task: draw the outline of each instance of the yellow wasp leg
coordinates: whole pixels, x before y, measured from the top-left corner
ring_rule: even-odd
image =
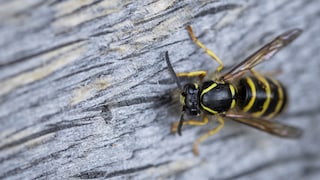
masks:
[[[224,66],[222,61],[210,50],[198,40],[195,36],[191,27],[192,26],[187,26],[187,29],[191,38],[194,42],[196,44],[203,49],[204,49],[207,54],[217,62],[219,63],[219,65],[216,69],[215,71],[216,73],[220,72],[223,68]]]
[[[200,81],[201,80],[206,76],[207,72],[205,71],[192,71],[194,72],[189,72],[177,73],[175,74],[179,77],[199,77]]]
[[[208,118],[205,114],[202,121],[193,120],[185,121],[184,120],[183,125],[190,125],[199,126],[206,125],[208,122]],[[171,132],[174,133],[176,132],[179,124],[179,122],[174,122],[176,123],[173,123],[171,128]]]
[[[193,146],[193,152],[197,157],[199,154],[198,149],[198,145],[209,137],[212,136],[218,132],[223,128],[224,124],[224,120],[221,116],[217,116],[217,120],[218,120],[220,124],[215,128],[211,130],[197,139],[194,143]]]

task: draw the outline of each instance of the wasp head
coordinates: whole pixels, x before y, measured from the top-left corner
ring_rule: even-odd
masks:
[[[189,114],[190,115],[198,115],[200,114],[199,97],[199,89],[197,84],[186,84],[183,89],[183,91],[180,96],[180,101],[183,106],[183,110]]]

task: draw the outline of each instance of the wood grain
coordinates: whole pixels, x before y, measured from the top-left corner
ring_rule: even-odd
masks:
[[[0,1],[0,179],[204,179],[320,179],[320,162],[318,137],[320,136],[320,99],[318,95],[320,71],[319,51],[320,47],[319,1],[280,0],[262,1],[244,0],[214,1],[193,1],[151,0],[147,1],[117,0],[93,0],[83,1],[61,0],[39,0],[22,2],[17,0]],[[301,28],[305,31],[299,38],[269,61],[257,68],[265,72],[281,69],[282,73],[278,77],[286,86],[290,94],[290,105],[287,112],[278,118],[280,122],[300,127],[304,130],[304,136],[299,140],[287,140],[274,137],[234,122],[226,121],[226,126],[221,132],[200,145],[200,157],[194,157],[191,150],[193,141],[199,136],[216,125],[213,117],[210,125],[203,127],[184,127],[182,137],[170,133],[170,125],[179,118],[180,105],[175,93],[176,86],[171,78],[161,54],[168,51],[175,70],[181,72],[198,69],[212,72],[217,65],[200,49],[191,41],[185,28],[188,23],[192,26],[197,37],[220,57],[228,67],[238,62],[276,36],[292,28]]]

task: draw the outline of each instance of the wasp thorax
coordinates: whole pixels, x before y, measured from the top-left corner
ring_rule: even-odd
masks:
[[[190,115],[196,115],[200,114],[199,97],[199,92],[198,85],[196,84],[187,84],[184,86],[184,90],[181,94],[180,100],[184,107],[183,107],[186,112]]]

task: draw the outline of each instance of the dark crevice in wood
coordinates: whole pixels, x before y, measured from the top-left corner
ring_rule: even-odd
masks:
[[[128,44],[132,45],[132,47],[140,45],[142,45],[142,43],[140,43],[133,41],[133,37],[138,36],[141,34],[145,33],[152,32],[155,27],[149,27],[151,28],[146,28],[141,31],[137,31],[134,33],[129,34],[131,35],[125,35],[124,37],[120,37],[123,38],[116,41],[119,42],[121,43],[118,45],[128,45]],[[150,43],[148,45],[144,43],[143,44],[143,48],[134,48],[134,51],[132,52],[137,52],[137,51],[141,52],[143,51],[145,52],[140,55],[145,54],[146,50],[149,52],[151,48],[156,41],[154,41],[158,39],[156,38],[154,38],[152,43],[148,42]],[[116,47],[115,50],[111,49],[109,50],[110,52],[117,51],[118,51]],[[161,21],[156,25],[158,26],[162,21]],[[111,41],[114,42],[116,42],[115,41]],[[120,60],[122,60],[121,58]]]
[[[140,96],[142,97],[138,97],[121,101],[120,101],[110,104],[109,105],[113,107],[117,107],[130,106],[144,103],[157,102],[164,100],[164,102],[168,102],[168,98],[170,100],[172,99],[168,96]]]
[[[158,64],[159,62],[156,63],[151,66],[152,68],[152,66],[155,67],[157,65],[158,68],[155,68],[159,70],[151,73],[153,74],[150,74],[150,76],[148,76],[144,79],[140,81],[140,82],[135,85],[132,86],[131,89],[135,88],[142,85],[147,82],[151,79],[153,79],[156,75],[157,77],[159,73],[165,70],[163,69],[165,68],[160,67],[162,66]]]
[[[319,159],[319,155],[315,154],[307,153],[301,155],[292,157],[279,158],[275,160],[264,163],[265,164],[258,165],[250,169],[244,171],[237,174],[232,175],[228,177],[221,178],[217,178],[217,179],[222,180],[236,179],[248,176],[254,174],[258,173],[266,169],[270,169],[272,167],[281,165],[294,162],[297,161],[306,161],[315,160]]]
[[[5,116],[2,116],[1,119],[7,119],[20,112],[27,108],[31,109],[32,108],[36,108],[41,106],[44,105],[39,102],[49,102],[49,100],[59,96],[59,90],[57,93],[49,97],[50,96],[46,96],[39,99],[36,102],[30,103],[31,104],[27,107],[22,107],[18,109],[14,110],[16,111],[11,110],[10,113]],[[44,122],[48,120],[52,117],[61,113],[63,110],[61,107],[60,110],[57,111],[43,116],[44,117],[40,117],[38,122]],[[29,89],[20,93],[16,94],[13,95],[16,97],[18,97],[27,93],[30,91],[35,90],[38,88],[36,87],[31,89]],[[1,103],[2,102],[4,104],[6,103],[7,99],[10,100],[10,95],[7,95],[1,98],[0,96]]]
[[[95,29],[96,31],[100,30],[100,31],[89,35],[89,37],[98,37],[102,35],[107,35],[105,34],[113,33],[121,31],[122,30],[117,28],[115,31],[114,28],[112,29],[113,25],[121,24],[122,23],[128,20],[128,18],[126,18],[130,15],[126,16],[124,15],[123,17],[119,17],[119,19],[115,22],[114,22],[111,24],[106,24],[109,22],[104,23],[104,24],[99,26]],[[111,29],[113,30],[104,30],[106,29]],[[128,14],[131,12],[125,12]]]
[[[160,24],[166,21],[166,19],[162,19],[158,21],[155,26],[153,26],[149,28],[146,27],[141,31],[136,32],[136,34],[131,34],[130,36],[124,36],[126,37],[120,40],[122,41],[120,45],[123,45],[132,44],[132,37],[136,35],[137,34],[139,34],[139,35],[144,33],[145,32],[152,32],[154,28],[158,27]],[[155,41],[152,44],[152,45],[144,46],[144,48],[140,49],[139,48],[139,53],[140,52],[144,50],[147,50],[144,52],[148,51],[146,52],[150,51],[150,50],[153,44],[156,44]],[[168,36],[169,35],[165,35],[159,38],[154,38],[154,40],[160,41],[165,40]],[[145,54],[143,53],[139,54],[137,55],[140,55]],[[131,57],[130,55],[127,57]],[[110,51],[112,51],[111,49]]]
[[[23,16],[25,14],[32,13],[32,11],[35,12],[38,10],[36,9],[43,5],[47,3],[47,1],[45,0],[41,0],[43,1],[40,1],[37,3],[29,7],[27,7],[29,8],[21,11],[18,11],[18,12],[12,15],[12,17],[16,17]]]
[[[112,112],[111,111],[109,105],[102,105],[101,116],[104,120],[106,124],[110,124],[110,122],[113,118]]]
[[[107,113],[109,108],[112,107],[119,107],[128,106],[145,103],[155,102],[155,106],[156,106],[168,103],[169,102],[173,99],[172,98],[168,93],[163,93],[165,94],[155,96],[145,97],[138,97],[126,100],[109,103],[108,104],[109,100],[107,100],[103,103],[102,110],[103,108],[107,108],[106,110]],[[134,88],[139,85],[139,86],[144,82],[148,80],[147,78],[136,85],[131,87],[131,89]],[[115,99],[119,96],[124,96],[124,94],[122,93],[123,94],[118,94],[118,95],[113,97],[112,99],[114,100]],[[156,73],[149,78],[149,79],[158,74]],[[160,69],[159,72],[162,71],[164,71],[164,69]],[[97,106],[95,107],[90,107],[93,108],[97,108]],[[117,86],[117,84],[112,85],[115,86]],[[131,78],[133,77],[129,77],[127,78]],[[128,92],[123,92],[125,93],[127,93]],[[95,98],[97,97],[92,97]],[[153,64],[152,66],[154,66]]]
[[[154,168],[164,165],[168,164],[172,161],[164,161],[166,162],[159,163],[154,165],[152,164],[147,165],[133,168],[117,171],[111,172],[113,173],[106,174],[105,178],[109,178],[123,175],[130,174],[145,170],[150,168]]]
[[[75,147],[81,143],[75,143],[77,144],[73,144],[64,149],[58,151],[50,154],[46,156],[36,159],[27,164],[20,167],[17,167],[0,175],[0,179],[5,178],[19,174],[23,172],[40,164],[50,160],[51,161],[55,159],[58,159],[61,153],[65,152]]]
[[[122,82],[115,83],[108,87],[108,89],[112,89],[114,87],[118,87],[119,85],[123,85],[123,82],[127,82],[128,81],[134,77],[137,77],[140,73],[140,71],[137,72],[133,74],[129,77],[123,79]],[[140,86],[145,82],[157,75],[157,73],[158,73],[164,70],[162,67],[158,72],[155,72],[151,75],[147,77],[149,78],[143,79],[139,82],[135,83],[137,84],[132,86],[129,88],[132,89],[138,86]],[[128,93],[127,91],[125,92],[120,92],[122,93],[116,94],[110,99],[106,99],[103,103],[108,105],[114,103],[107,103],[111,101],[114,102],[114,100],[121,96],[124,96],[126,92],[127,94]],[[96,95],[86,100],[89,101],[92,99],[95,99],[100,96],[102,95],[100,94],[96,94]],[[143,68],[143,69],[147,69],[155,66],[158,62],[156,64],[148,65],[144,67]],[[115,69],[119,67],[114,67]],[[100,73],[99,73],[100,75],[102,74]]]
[[[162,14],[157,15],[150,18],[139,21],[134,23],[135,27],[136,26],[147,23],[153,20],[162,18],[163,17],[170,14],[170,13],[179,11],[179,10],[184,8],[188,5],[186,4],[179,6],[169,11],[165,12]],[[153,26],[156,27],[158,26]]]
[[[34,58],[41,55],[54,51],[61,48],[82,42],[86,40],[87,39],[79,39],[72,41],[63,43],[53,47],[37,52],[36,53],[24,56],[10,61],[4,62],[0,64],[0,68],[4,68],[6,66],[11,66],[21,62],[23,62],[29,59]]]
[[[81,172],[81,173],[77,175],[71,176],[71,178],[89,179],[93,179],[105,177],[105,176],[107,172],[105,171],[89,171],[85,172]]]
[[[138,57],[147,53],[150,53],[150,49],[149,51],[142,51],[142,50],[138,52],[134,52],[129,55],[127,55],[118,59],[119,60],[125,60]]]
[[[22,153],[27,149],[23,149],[19,150],[19,151],[9,155],[7,157],[3,158],[0,159],[0,164],[10,160],[21,158],[20,154],[24,154]],[[79,145],[77,144],[72,144],[74,145],[70,145],[68,148],[58,151],[58,153],[63,152],[64,152],[70,149],[76,145]],[[50,154],[49,156],[51,156]]]
[[[308,178],[306,177],[308,176],[314,175],[316,174],[320,174],[320,166],[308,166],[304,167],[304,168],[302,172],[302,177]]]
[[[137,152],[146,150],[150,150],[151,145],[150,145],[146,147],[145,147],[132,150],[132,154],[131,157],[127,158],[126,161],[133,160],[135,159],[135,156]]]
[[[0,159],[0,164],[10,160],[15,161],[15,159],[24,158],[24,157],[23,153],[24,154],[26,150],[30,151],[36,146],[30,146],[32,147],[21,148],[17,151],[13,152],[15,153],[8,154],[8,156],[1,158]],[[41,144],[43,145],[52,143],[54,141],[51,139],[49,139],[44,142]]]
[[[71,90],[75,88],[71,85],[66,88],[58,89],[57,89],[56,93],[50,96],[46,96],[40,99],[36,102],[30,105],[28,108],[33,107],[37,107],[41,106],[41,103],[38,102],[46,102],[50,99],[52,99],[56,97],[57,96],[59,96],[60,92],[65,92]],[[56,112],[45,116],[41,118],[40,117],[40,122],[44,122],[51,117],[60,113],[61,113],[62,109],[61,111]],[[15,98],[16,97],[26,94],[28,92],[35,90],[40,87],[32,87],[34,88],[30,88],[25,91],[23,91],[18,94],[14,94]],[[15,111],[11,111],[10,114],[7,115],[3,117],[0,118],[5,119],[9,117],[18,112],[19,112],[26,108],[25,107],[21,107],[23,108],[20,108]],[[74,74],[84,72],[89,69],[101,67],[105,65],[105,62],[104,64],[100,64],[95,66],[92,66],[87,69],[84,69],[75,73],[71,73]],[[4,103],[5,103],[6,100],[12,98],[11,96],[7,94],[6,96],[0,98],[1,102]],[[89,80],[95,79],[94,77],[95,75],[94,75],[85,79],[78,83],[76,84],[80,84],[81,82],[85,82]],[[101,76],[102,74],[98,72],[99,73],[96,73],[96,76]],[[68,109],[73,109],[74,106],[70,107],[67,108]],[[53,80],[56,81],[63,78],[61,78],[60,76],[60,78]],[[70,75],[71,77],[71,74],[69,74],[64,77],[65,78],[69,76]],[[31,85],[35,83],[35,82],[28,84]],[[72,87],[74,88],[71,89],[69,88]],[[97,97],[93,97],[93,99],[95,98]],[[66,111],[66,107],[63,108],[65,108]]]
[[[48,177],[56,172],[54,171],[47,171],[39,175],[32,179],[33,180],[46,179],[50,178]]]
[[[50,113],[47,114],[41,117],[37,120],[37,124],[45,122],[51,119],[51,117],[53,117],[62,113],[63,112],[63,108],[61,107],[58,111]],[[47,96],[40,99],[36,102],[32,103],[31,106],[30,106],[26,108],[32,108],[30,107],[36,108],[42,106],[42,104],[38,102],[49,102],[48,100],[53,98],[50,98]],[[24,110],[26,107],[22,107],[14,111],[12,111],[7,115],[0,118],[2,119],[7,119]],[[28,128],[32,126],[36,126],[35,125],[34,123],[33,125],[24,127],[24,128],[16,131],[7,136],[8,137],[15,134],[16,133],[20,132],[20,131],[25,129],[26,128]],[[57,95],[54,96],[58,96],[58,93]]]
[[[111,178],[130,174],[135,173],[146,170],[146,169],[158,167],[170,163],[170,161],[166,161],[158,164],[152,165],[154,164],[149,164],[144,166],[136,167],[123,170],[115,171],[108,173],[106,172],[108,171],[93,171],[81,172],[81,173],[77,175],[71,176],[73,178],[87,179],[102,178]]]
[[[0,164],[1,164],[7,161],[13,160],[13,162],[15,158],[22,158],[18,155],[22,152],[20,151],[21,152],[13,153],[2,158],[0,158]]]
[[[92,70],[97,68],[97,69],[107,65],[110,65],[114,63],[112,62],[108,62],[110,63],[97,64],[93,66],[90,66],[90,65],[83,68],[77,68],[77,70],[67,74],[58,78],[53,80],[53,82],[57,82],[63,80],[64,80],[78,74]],[[110,71],[106,71],[103,73],[110,74]],[[90,77],[88,78],[93,78],[91,77]],[[90,59],[89,61],[91,61]]]
[[[112,144],[116,144],[119,140],[120,139],[128,135],[128,136],[132,135],[133,131],[126,131],[128,132],[124,132],[111,139],[106,140],[109,142],[113,142],[112,143],[103,145],[104,146],[96,147],[97,149],[102,148],[104,148],[110,146]]]
[[[150,106],[153,108],[158,108],[162,106],[164,106],[168,104],[173,101],[173,99],[169,92],[164,94],[160,96],[158,96],[158,98],[152,103],[154,104]]]
[[[105,35],[114,33],[116,31],[111,30],[107,30],[105,31],[101,31],[90,35],[89,37],[97,37]]]
[[[47,129],[46,129],[36,133],[30,135],[9,143],[5,144],[4,145],[0,147],[0,151],[6,150],[6,149],[14,147],[27,142],[48,134],[51,133],[57,132],[63,130],[75,127],[84,126],[92,123],[85,123],[81,124],[71,123],[73,124],[58,125],[54,124],[50,125],[52,127]]]
[[[190,151],[192,146],[192,144],[190,143],[185,143],[183,144],[182,144],[176,147],[177,148],[172,148],[168,151],[163,152],[163,153],[158,155],[158,157],[157,155],[158,159],[161,159],[168,156],[168,154],[175,154],[179,153],[177,154],[184,156],[182,155],[187,155],[187,154],[192,152]],[[186,151],[182,151],[184,150],[183,148],[185,147],[189,147],[191,148]],[[171,135],[173,135],[172,133]]]
[[[11,133],[6,136],[5,137],[5,138],[9,138],[14,135],[19,133],[31,127],[36,126],[36,125],[37,124],[45,122],[49,120],[50,118],[55,116],[63,112],[61,111],[57,111],[59,112],[56,112],[49,114],[42,116],[44,117],[38,118],[40,119],[36,122],[36,124],[31,124],[31,125],[23,127]],[[8,115],[4,117],[0,117],[3,119],[7,119],[14,114],[20,111],[20,110],[15,111],[17,112],[13,112]]]
[[[80,29],[84,29],[86,25],[91,26],[88,24],[92,24],[92,23],[103,19],[109,17],[107,16],[111,16],[114,14],[108,14],[100,16],[99,16],[82,22],[73,27],[68,28],[65,30],[58,33],[59,35],[63,35],[65,36],[70,35],[75,33],[72,31],[76,30],[79,31]],[[122,21],[127,20],[127,17],[130,17],[132,12],[131,13],[131,9],[127,9],[125,12],[126,14],[121,17],[118,18],[119,20],[115,22],[111,23],[113,24],[117,24]],[[53,21],[56,21],[58,19],[53,19]]]
[[[216,14],[221,12],[235,9],[241,7],[241,5],[237,4],[228,4],[224,5],[213,7],[204,11],[202,11],[194,16],[196,18],[197,18],[205,16],[209,14]]]
[[[85,140],[89,139],[90,138],[94,137],[94,135],[90,135],[83,137],[76,141],[83,142]]]
[[[178,44],[182,44],[184,42],[190,41],[189,37],[188,39],[184,39],[177,41],[176,41],[169,43],[159,46],[158,46],[154,48],[155,50],[162,49],[166,47],[171,47],[173,45]]]
[[[155,49],[153,50],[159,49],[166,46],[170,47],[170,44],[166,44],[162,46],[157,47],[153,47],[156,41],[154,41],[154,42],[148,45],[143,45],[145,46],[141,49],[137,49],[130,54],[122,57],[117,60],[125,60],[142,56],[143,55],[150,52],[150,49]],[[123,45],[132,44],[132,36],[135,36],[133,35],[132,35],[120,40],[122,41],[120,45]],[[165,20],[161,20],[163,21],[158,22],[157,26],[148,29],[144,29],[144,31],[142,32],[137,32],[139,33],[150,32],[156,27],[160,25]],[[154,40],[157,40],[157,42],[164,40],[167,38],[167,35],[163,35],[165,36],[155,38]],[[173,42],[173,44],[181,42],[179,41],[175,41],[177,42]],[[111,52],[114,50],[110,49],[109,52]],[[188,40],[186,39],[184,40],[180,40],[183,41]]]
[[[104,0],[98,0],[96,1],[95,1],[90,4],[84,5],[80,7],[69,13],[61,15],[61,16],[56,17],[56,18],[55,20],[69,16],[82,11],[83,10],[87,9],[88,8],[92,8],[92,6],[97,4],[103,1]]]
[[[56,0],[52,1],[50,4],[49,2],[49,6],[53,6],[60,3],[67,1],[68,0]]]

